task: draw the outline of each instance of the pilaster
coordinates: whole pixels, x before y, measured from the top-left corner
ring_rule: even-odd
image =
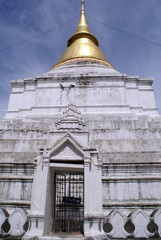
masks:
[[[102,203],[102,184],[101,180],[102,174],[102,163],[100,159],[98,157],[98,153],[95,149],[91,149],[87,150],[86,148],[85,152],[84,165],[84,196],[84,234],[86,238],[91,237],[95,237],[95,239],[106,239],[106,235],[103,230],[103,222]]]
[[[34,178],[32,194],[31,203],[31,208],[28,216],[29,218],[30,225],[29,229],[23,238],[23,240],[31,239],[29,238],[32,236],[41,236],[49,231],[51,222],[50,220],[50,216],[48,213],[46,204],[47,206],[48,199],[50,196],[48,189],[48,183],[50,171],[49,156],[47,152],[43,150],[40,150],[37,160],[35,168],[35,174]]]

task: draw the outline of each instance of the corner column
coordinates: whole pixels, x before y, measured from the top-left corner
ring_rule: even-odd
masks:
[[[46,208],[47,208],[46,203],[49,202],[49,190],[50,184],[48,184],[50,180],[50,159],[47,153],[47,152],[41,150],[39,153],[36,163],[35,168],[35,172],[32,191],[31,206],[30,211],[28,216],[29,218],[29,222],[30,224],[29,229],[26,233],[23,238],[23,240],[27,240],[34,236],[40,237],[45,234],[49,232],[51,227],[51,216],[46,214],[48,212]]]
[[[102,163],[100,159],[99,160],[97,150],[94,149],[90,150],[86,150],[86,152],[84,162],[84,215],[84,234],[86,238],[90,237],[94,239],[107,239],[107,237],[103,230],[103,219],[104,217],[102,209]]]
[[[90,173],[91,165],[90,154],[89,152],[85,152],[84,165],[84,236],[86,237],[90,237],[92,235],[90,231],[90,221],[88,217],[89,213],[91,212],[90,203],[91,195],[90,190],[91,186],[90,177]]]

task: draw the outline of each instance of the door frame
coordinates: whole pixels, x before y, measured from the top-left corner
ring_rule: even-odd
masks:
[[[83,215],[84,213],[84,164],[68,164],[70,163],[64,164],[54,163],[50,163],[50,167],[51,185],[51,195],[52,201],[51,199],[52,205],[52,210],[51,208],[52,214],[52,232],[55,232],[54,226],[55,224],[55,215],[56,197],[56,180],[55,178],[56,174],[75,174],[83,174]]]

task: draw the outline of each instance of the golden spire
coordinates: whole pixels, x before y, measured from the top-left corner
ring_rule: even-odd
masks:
[[[86,20],[84,8],[84,0],[82,0],[82,5],[81,14],[77,29],[75,34],[74,35],[77,33],[86,32],[91,34],[91,33]]]
[[[87,23],[85,16],[84,5],[84,0],[82,0],[82,5],[81,14],[78,26],[75,35],[77,33],[86,32],[91,34],[90,30]]]
[[[82,2],[82,11],[84,11],[84,0],[80,1]]]
[[[82,7],[81,12],[80,18],[76,32],[72,35],[68,41],[67,46],[67,48],[62,55],[58,62],[51,70],[57,66],[57,65],[71,61],[79,61],[83,60],[90,61],[96,61],[103,62],[107,65],[113,68],[113,67],[107,60],[105,56],[101,50],[100,50],[98,41],[96,37],[92,34],[88,26],[85,15],[84,6],[84,0],[81,0]]]

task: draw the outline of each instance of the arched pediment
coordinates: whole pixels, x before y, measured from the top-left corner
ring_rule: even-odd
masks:
[[[53,148],[50,153],[50,161],[66,161],[70,162],[75,161],[83,161],[84,157],[84,155],[81,144],[69,133],[66,133],[63,137],[56,142]]]

